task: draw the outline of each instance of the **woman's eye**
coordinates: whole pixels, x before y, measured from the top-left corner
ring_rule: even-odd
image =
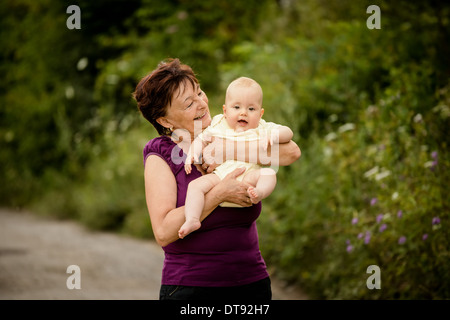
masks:
[[[186,109],[190,108],[193,104],[193,102],[191,102],[186,108]]]
[[[203,91],[200,91],[198,94],[198,96],[201,96],[203,93]]]

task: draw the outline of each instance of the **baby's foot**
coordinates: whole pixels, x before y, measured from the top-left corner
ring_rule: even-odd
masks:
[[[183,239],[186,236],[192,232],[200,228],[201,224],[199,220],[197,219],[188,219],[182,226],[178,232],[179,238]]]
[[[262,199],[262,195],[258,193],[255,187],[251,186],[247,189],[247,191],[249,196],[252,203],[255,204],[259,203]]]

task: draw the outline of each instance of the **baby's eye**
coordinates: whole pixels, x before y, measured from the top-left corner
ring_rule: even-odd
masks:
[[[256,109],[254,107],[250,107],[249,109],[250,111],[254,111]]]
[[[234,107],[235,109],[239,109],[239,105],[235,105]]]

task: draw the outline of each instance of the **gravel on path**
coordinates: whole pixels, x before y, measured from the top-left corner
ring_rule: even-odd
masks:
[[[0,299],[5,300],[158,300],[164,252],[154,241],[139,239],[119,234],[89,230],[74,221],[64,221],[45,218],[26,212],[0,209]],[[305,300],[308,298],[297,288],[285,288],[279,280],[272,278],[273,300]],[[80,268],[80,281],[81,289],[68,289],[67,282],[74,283],[73,278],[76,274],[66,270],[73,264]]]

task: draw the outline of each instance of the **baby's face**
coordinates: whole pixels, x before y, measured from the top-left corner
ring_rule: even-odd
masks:
[[[261,91],[254,87],[234,87],[229,93],[227,100],[223,108],[224,115],[229,126],[233,129],[239,132],[245,131],[249,129],[257,128],[260,120],[264,112],[261,105],[262,103]]]

